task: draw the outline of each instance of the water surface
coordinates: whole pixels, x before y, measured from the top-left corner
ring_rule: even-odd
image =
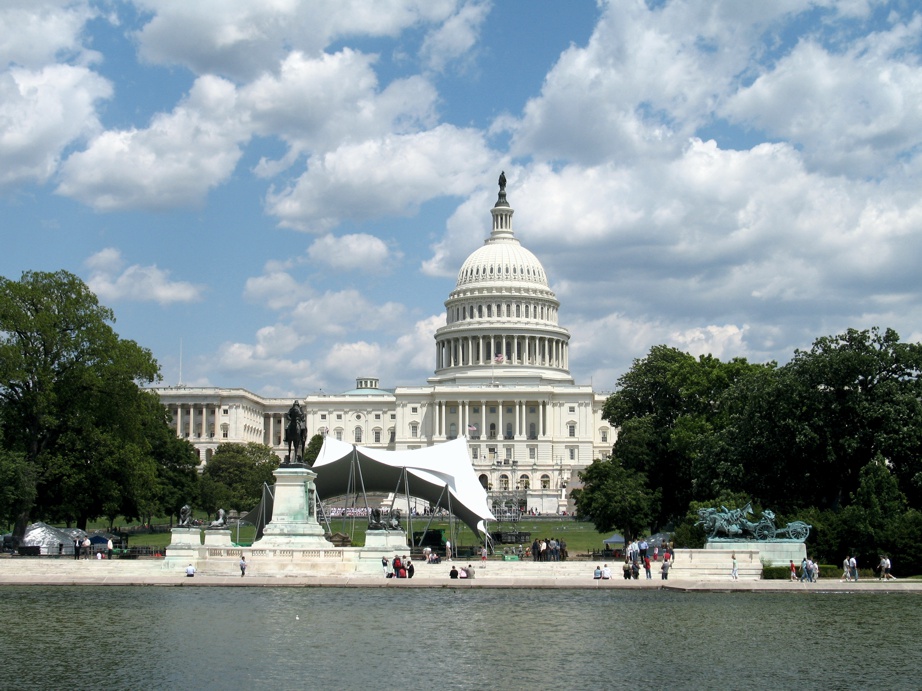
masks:
[[[297,588],[59,587],[8,587],[0,589],[4,601],[0,656],[6,665],[0,688],[45,689],[364,689],[528,689],[687,688],[756,689],[767,688],[850,689],[882,684],[891,689],[922,687],[922,596],[844,593],[680,593],[671,591],[367,589]]]

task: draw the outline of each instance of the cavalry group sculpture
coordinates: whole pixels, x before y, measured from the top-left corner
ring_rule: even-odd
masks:
[[[805,541],[812,526],[801,521],[790,522],[782,528],[777,528],[774,522],[776,514],[766,509],[758,521],[751,521],[746,517],[753,514],[750,502],[744,508],[730,510],[723,506],[719,510],[715,508],[698,509],[699,520],[695,525],[702,525],[709,541],[732,540],[744,540],[798,542]]]

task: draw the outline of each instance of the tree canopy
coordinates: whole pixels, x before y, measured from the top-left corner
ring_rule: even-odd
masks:
[[[0,470],[21,488],[13,499],[0,493],[2,514],[15,517],[15,533],[21,536],[32,516],[70,522],[84,528],[89,519],[123,514],[128,519],[151,513],[159,502],[158,487],[163,485],[163,449],[172,442],[164,441],[170,433],[165,412],[155,395],[140,388],[159,379],[158,365],[149,351],[132,341],[120,338],[113,328],[114,316],[79,278],[63,270],[55,273],[25,272],[18,282],[0,276],[0,429],[3,448]],[[195,456],[186,448],[187,465]]]
[[[874,328],[818,338],[809,351],[796,351],[788,364],[752,364],[738,358],[724,363],[710,356],[694,357],[669,346],[655,346],[618,380],[618,390],[608,398],[602,416],[620,429],[608,465],[595,464],[586,471],[577,506],[594,511],[605,530],[611,527],[610,513],[618,507],[618,493],[653,496],[651,529],[687,521],[689,507],[723,496],[744,496],[779,513],[814,511],[818,521],[849,536],[835,543],[838,550],[844,542],[860,543],[868,551],[870,542],[883,540],[880,525],[904,533],[919,521],[922,493],[922,344],[901,342],[894,330]],[[889,498],[884,508],[875,508],[873,494]],[[620,475],[614,468],[637,472],[635,476]],[[613,491],[611,482],[624,486]]]
[[[261,501],[263,484],[274,484],[273,471],[279,467],[279,457],[266,445],[251,442],[246,444],[234,443],[220,444],[203,472],[201,480],[201,499],[203,507],[211,514],[220,508],[242,511],[249,511]]]

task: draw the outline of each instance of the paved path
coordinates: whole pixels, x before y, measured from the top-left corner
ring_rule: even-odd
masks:
[[[592,579],[592,565],[587,562],[582,565],[587,575],[575,575],[572,562],[568,569],[555,572],[553,567],[543,569],[529,568],[518,572],[508,569],[478,569],[475,579],[448,579],[449,565],[430,566],[422,565],[416,570],[420,577],[409,579],[386,579],[381,575],[364,574],[334,575],[291,575],[267,576],[252,572],[246,576],[204,573],[188,578],[180,568],[165,569],[163,560],[120,561],[91,561],[28,559],[2,559],[0,563],[0,586],[62,585],[69,586],[163,586],[186,587],[260,587],[429,588],[596,589],[636,590],[672,590],[690,592],[789,592],[922,593],[922,580],[894,580],[883,582],[872,579],[851,583],[828,579],[815,583],[792,582],[788,580],[671,579],[645,579],[626,581],[621,577],[605,581]]]

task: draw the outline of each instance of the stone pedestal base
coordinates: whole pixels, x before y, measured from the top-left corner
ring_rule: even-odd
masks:
[[[167,546],[166,551],[167,556],[171,556],[192,555],[191,550],[198,550],[201,546],[201,530],[197,528],[174,527],[171,531],[171,544]]]
[[[334,546],[324,536],[324,531],[317,520],[313,480],[317,476],[310,469],[301,466],[281,465],[274,473],[276,480],[272,520],[264,527],[263,538],[254,543],[253,548],[312,549],[329,549]]]
[[[204,532],[204,545],[207,547],[232,547],[231,532],[229,529],[206,529]]]
[[[768,566],[788,566],[791,560],[799,567],[801,562],[806,556],[806,548],[803,542],[786,542],[730,540],[726,541],[706,542],[705,550],[734,551],[739,552],[757,550],[762,563]]]
[[[201,541],[201,530],[197,528],[176,527],[171,530],[171,544],[166,547],[162,568],[166,570],[172,570],[176,568],[183,568],[190,563],[195,563],[203,552]]]
[[[408,554],[410,549],[407,543],[406,534],[404,530],[367,530],[365,537],[365,545],[362,551],[370,551],[386,553],[398,552],[402,554]]]

